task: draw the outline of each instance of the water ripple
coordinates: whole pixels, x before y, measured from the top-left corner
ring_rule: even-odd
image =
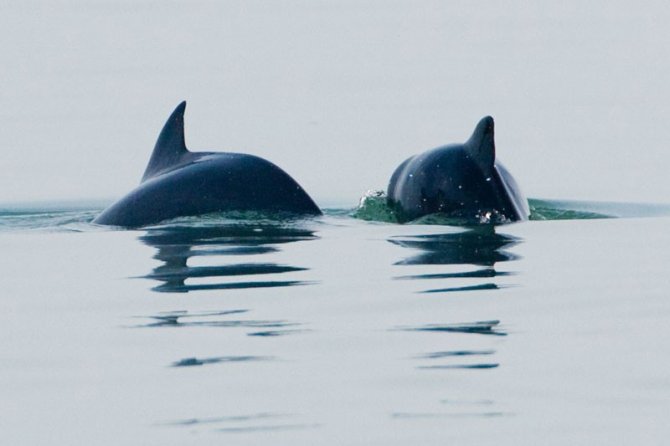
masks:
[[[316,282],[304,280],[277,280],[275,275],[305,272],[309,268],[265,261],[261,262],[240,262],[199,266],[188,266],[189,259],[197,258],[210,259],[211,263],[220,262],[220,258],[261,256],[265,259],[269,256],[280,251],[280,245],[317,239],[312,230],[285,224],[256,223],[249,221],[244,221],[214,226],[188,226],[183,224],[150,228],[138,239],[147,245],[158,249],[154,258],[164,263],[142,277],[163,283],[152,288],[155,292],[172,293],[184,293],[196,291],[265,288],[309,285]],[[213,279],[226,277],[227,281],[211,283],[186,283],[194,279]],[[259,277],[257,281],[243,280],[232,280],[250,276]]]
[[[184,327],[210,327],[221,328],[225,327],[232,328],[238,327],[247,328],[283,329],[289,327],[294,327],[300,325],[299,323],[282,320],[229,319],[218,317],[248,313],[250,310],[242,309],[210,312],[198,312],[190,313],[184,310],[166,312],[162,312],[155,315],[145,316],[137,316],[143,318],[155,319],[155,322],[133,326],[133,328]]]
[[[490,321],[479,321],[468,323],[436,324],[429,324],[413,327],[399,327],[398,330],[428,332],[441,332],[446,333],[450,332],[457,333],[466,333],[501,336],[506,336],[508,334],[496,328],[501,322],[497,320],[492,320]]]
[[[185,358],[175,362],[170,366],[175,367],[183,367],[200,366],[208,364],[227,363],[247,362],[256,361],[267,361],[273,359],[272,357],[256,356],[219,356],[221,357],[199,358],[193,357]]]

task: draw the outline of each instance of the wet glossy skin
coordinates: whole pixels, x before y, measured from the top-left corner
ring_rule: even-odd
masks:
[[[231,210],[242,211],[285,212],[296,214],[306,214],[319,215],[321,211],[300,186],[285,172],[273,164],[261,158],[245,154],[220,153],[209,159],[194,162],[187,165],[148,180],[101,213],[93,222],[100,224],[130,227],[138,227],[181,216],[191,216]]]
[[[189,152],[184,143],[183,115],[186,103],[181,103],[171,115],[161,133],[140,186],[106,209],[95,219],[93,223],[127,227],[139,227],[182,216],[192,216],[225,211],[245,211],[276,212],[306,215],[320,215],[321,211],[298,183],[279,167],[260,157],[241,153]]]
[[[495,158],[495,149],[493,141],[493,120],[487,117],[481,121],[471,139],[464,144],[456,144],[440,147],[409,158],[397,168],[391,178],[388,188],[388,200],[400,221],[404,222],[413,220],[426,215],[438,213],[469,221],[498,222],[515,221],[527,219],[529,214],[527,201],[511,175]]]

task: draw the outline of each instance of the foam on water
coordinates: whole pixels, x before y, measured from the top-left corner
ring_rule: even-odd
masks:
[[[670,204],[600,202],[567,200],[529,199],[530,215],[530,220],[575,220],[623,217],[633,218],[670,216]],[[356,218],[364,220],[397,223],[398,221],[392,209],[387,203],[386,193],[379,190],[370,190],[362,196],[358,206],[352,215]],[[479,215],[467,220],[444,214],[433,214],[422,217],[410,223],[416,224],[444,225],[499,224],[503,224],[508,222],[504,215],[500,215],[487,213],[486,215]]]

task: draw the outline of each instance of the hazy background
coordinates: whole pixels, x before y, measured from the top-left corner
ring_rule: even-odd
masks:
[[[188,148],[247,152],[266,157],[288,171],[322,205],[353,204],[367,188],[385,188],[392,171],[407,156],[445,143],[465,141],[482,115],[491,114],[496,120],[498,154],[531,197],[669,202],[670,188],[667,179],[670,97],[667,84],[670,71],[670,7],[666,2],[560,1],[542,3],[526,1],[227,1],[0,1],[0,202],[118,197],[138,184],[161,126],[179,101],[187,99],[186,134]]]

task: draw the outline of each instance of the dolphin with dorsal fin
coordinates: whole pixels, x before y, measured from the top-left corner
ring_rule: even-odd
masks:
[[[527,219],[530,213],[528,203],[511,174],[496,158],[494,135],[494,122],[492,117],[486,116],[479,122],[469,140],[462,144],[453,144],[436,148],[407,159],[395,170],[390,180],[387,195],[388,203],[395,212],[399,221],[404,222],[410,221],[426,215],[438,213],[469,222],[485,222],[502,223]]]
[[[249,154],[212,152],[191,152],[186,148],[184,133],[184,113],[187,102],[181,102],[173,112],[162,129],[141,182],[138,187],[106,209],[94,219],[93,223],[125,227],[139,227],[182,216],[193,216],[222,211],[246,211],[277,212],[304,215],[321,215],[320,209],[298,183],[279,167],[264,159]]]

